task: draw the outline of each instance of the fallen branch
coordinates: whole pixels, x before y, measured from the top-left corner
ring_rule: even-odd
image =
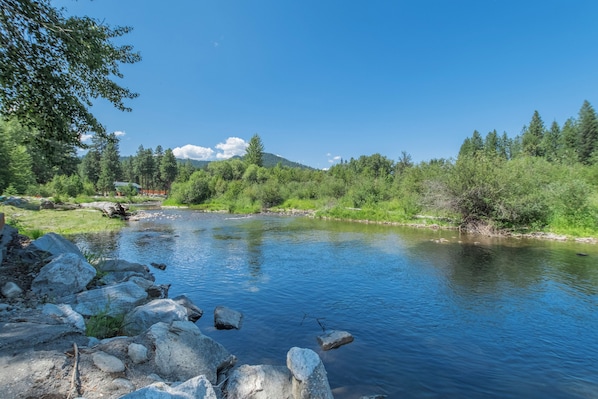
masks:
[[[80,377],[78,369],[79,361],[79,352],[77,344],[73,342],[74,360],[73,370],[71,378],[71,385],[69,390],[69,394],[67,398],[68,399],[81,396],[81,388]],[[72,394],[74,390],[75,395]]]

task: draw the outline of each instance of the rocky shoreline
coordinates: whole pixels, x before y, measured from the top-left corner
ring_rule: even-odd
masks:
[[[0,392],[6,398],[98,398],[206,398],[271,398],[284,399],[333,398],[324,366],[318,354],[311,349],[291,347],[281,366],[263,365],[237,365],[237,358],[216,341],[202,334],[195,323],[205,312],[184,296],[168,299],[168,286],[156,285],[152,274],[147,266],[116,259],[102,261],[92,265],[75,245],[60,235],[49,233],[31,242],[11,226],[0,226]],[[120,331],[126,335],[103,339],[92,336],[90,320],[122,317]],[[243,315],[223,306],[214,310],[215,328],[240,328]],[[320,343],[331,348],[351,342],[353,338],[342,332],[326,332],[325,342]]]

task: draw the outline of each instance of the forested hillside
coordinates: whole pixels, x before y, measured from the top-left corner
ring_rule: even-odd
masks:
[[[190,162],[177,160],[170,149],[140,147],[134,156],[120,158],[118,137],[114,135],[96,136],[86,155],[79,159],[72,147],[65,147],[58,158],[48,158],[29,138],[36,133],[13,120],[0,123],[0,162],[7,167],[0,168],[0,191],[6,194],[23,194],[61,198],[114,193],[114,181],[135,182],[147,189],[168,190],[167,204],[197,206],[204,209],[250,213],[272,208],[314,210],[321,216],[381,221],[412,222],[423,215],[471,229],[505,229],[549,231],[574,235],[598,234],[598,120],[592,106],[586,100],[577,115],[560,125],[555,121],[547,128],[537,110],[519,136],[511,138],[505,133],[489,132],[484,136],[477,131],[463,141],[457,159],[433,159],[415,164],[404,150],[395,161],[379,154],[367,155],[343,161],[327,170],[319,170],[286,166],[279,162],[273,166],[267,165],[264,145],[258,135],[252,137],[245,157],[211,162],[198,169]]]

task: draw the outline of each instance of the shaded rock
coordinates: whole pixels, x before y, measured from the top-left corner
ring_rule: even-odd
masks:
[[[160,322],[170,323],[174,321],[187,321],[187,309],[170,299],[157,299],[145,304],[137,307],[130,312],[126,314],[123,324],[124,324],[123,331],[126,335],[132,336],[143,332],[149,328],[154,324]]]
[[[103,312],[110,316],[115,316],[127,313],[134,308],[142,303],[147,297],[146,291],[138,285],[132,282],[126,282],[82,292],[78,294],[62,298],[62,301],[72,305],[75,311],[85,316],[89,316],[96,315]]]
[[[86,289],[87,284],[96,276],[96,269],[88,263],[80,256],[75,253],[64,253],[57,256],[49,263],[43,267],[35,278],[32,283],[31,290],[38,295],[45,295],[51,298],[59,297],[80,292]]]
[[[40,209],[53,209],[55,208],[55,204],[51,201],[46,199],[42,199],[40,203]]]
[[[166,269],[166,265],[164,263],[160,263],[152,262],[150,264],[151,266],[160,270],[164,270]]]
[[[128,355],[133,362],[133,363],[138,364],[146,362],[149,358],[148,357],[148,349],[143,345],[134,343],[130,343],[127,349]]]
[[[241,324],[242,318],[242,313],[228,308],[223,306],[217,306],[214,311],[214,324],[217,329],[239,329]]]
[[[42,307],[42,313],[48,315],[55,317],[59,319],[64,323],[69,324],[75,327],[80,331],[85,332],[86,328],[85,322],[82,315],[76,312],[72,309],[70,305],[66,304],[62,304],[56,305],[48,303]]]
[[[287,365],[293,376],[293,394],[294,399],[334,399],[328,382],[326,370],[317,353],[309,349],[292,347],[287,354]]]
[[[16,283],[12,282],[8,282],[2,287],[1,291],[2,295],[7,298],[15,298],[19,296],[23,293],[23,291]]]
[[[105,272],[126,272],[124,271],[133,272],[138,272],[144,274],[151,275],[147,266],[140,264],[120,259],[110,259],[102,261],[98,265],[98,270]]]
[[[243,365],[233,370],[230,375],[227,386],[227,399],[268,399],[272,398],[283,399],[293,399],[292,390],[292,375],[288,368],[282,366],[260,365],[255,366]]]
[[[326,351],[332,349],[337,348],[343,345],[353,342],[354,338],[349,332],[336,330],[330,330],[324,334],[317,337],[318,342],[322,350]]]
[[[0,265],[7,256],[7,250],[8,246],[13,239],[18,235],[18,230],[13,227],[8,225],[4,225],[2,229],[0,229]],[[5,214],[0,214],[3,215]]]
[[[169,325],[162,322],[154,324],[148,331],[148,336],[153,343],[155,350],[154,360],[158,371],[161,376],[173,380],[186,380],[197,375],[204,375],[211,383],[216,384],[218,371],[229,368],[236,362],[236,358],[227,351],[223,346],[212,339],[203,335],[194,323],[187,321],[175,321]]]
[[[147,273],[143,273],[135,271],[120,271],[118,272],[109,272],[100,279],[99,281],[101,284],[108,285],[120,283],[128,281],[133,281],[137,283],[136,279],[137,280],[144,280],[144,282],[138,285],[147,284],[147,287],[153,285],[153,279],[149,279]],[[145,286],[144,289],[148,289]]]
[[[81,342],[81,338],[85,338],[79,329],[70,324],[49,324],[37,319],[36,320],[17,322],[0,323],[0,350],[5,349],[32,348],[49,342],[58,347],[58,342],[62,339],[68,342],[67,347],[72,346],[72,342]]]
[[[190,321],[195,322],[201,318],[203,314],[203,310],[196,306],[186,295],[180,295],[172,299],[173,301],[186,308],[187,312],[187,317]]]
[[[210,382],[202,375],[190,379],[175,387],[171,387],[161,382],[152,384],[129,394],[122,396],[121,399],[207,399],[217,399],[217,396]]]
[[[54,233],[48,233],[43,236],[31,242],[31,244],[37,248],[41,250],[49,253],[55,256],[68,253],[72,253],[78,256],[83,259],[85,258],[79,249],[75,244],[58,234]]]
[[[118,358],[114,356],[108,354],[102,351],[92,353],[92,358],[93,362],[98,368],[107,373],[117,373],[125,371],[125,366],[123,362]]]
[[[167,298],[168,296],[168,292],[170,288],[171,284],[163,284],[159,285],[153,285],[147,288],[146,291],[147,292],[149,297],[152,298]]]

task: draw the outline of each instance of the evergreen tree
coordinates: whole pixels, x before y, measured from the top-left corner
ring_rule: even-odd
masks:
[[[177,175],[178,168],[177,167],[177,162],[172,150],[169,147],[164,153],[164,155],[161,160],[160,167],[160,172],[165,184],[166,189],[169,190]]]
[[[260,136],[256,134],[250,139],[248,146],[246,150],[245,158],[244,158],[247,163],[251,165],[252,164],[259,166],[263,166],[263,158],[264,148]]]
[[[579,160],[583,163],[587,164],[591,163],[592,154],[598,149],[598,120],[595,111],[588,101],[585,100],[579,112],[578,132],[579,142],[579,150],[578,148]]]
[[[543,150],[541,144],[543,140],[545,129],[544,124],[540,116],[538,111],[536,110],[533,115],[529,125],[524,131],[522,135],[522,149],[525,154],[532,156],[543,156]]]
[[[98,189],[105,194],[115,190],[114,182],[119,180],[121,176],[120,162],[120,158],[118,144],[118,139],[114,133],[108,136],[107,144],[101,156],[100,169],[100,174],[98,182]]]
[[[498,134],[497,134],[496,130],[492,130],[494,131],[488,133],[486,136],[484,144],[484,150],[487,155],[491,155],[493,156],[498,154],[499,142]]]
[[[154,152],[154,173],[153,180],[156,188],[161,190],[165,188],[164,182],[161,173],[161,168],[160,168],[164,154],[162,146],[158,145]]]
[[[559,126],[557,122],[553,121],[550,129],[545,135],[542,144],[543,151],[547,160],[553,162],[559,160],[559,145],[561,141],[561,131]]]
[[[572,164],[578,162],[579,158],[578,152],[579,144],[579,138],[577,122],[574,118],[569,118],[562,127],[561,131],[559,147],[559,158],[563,163]]]

